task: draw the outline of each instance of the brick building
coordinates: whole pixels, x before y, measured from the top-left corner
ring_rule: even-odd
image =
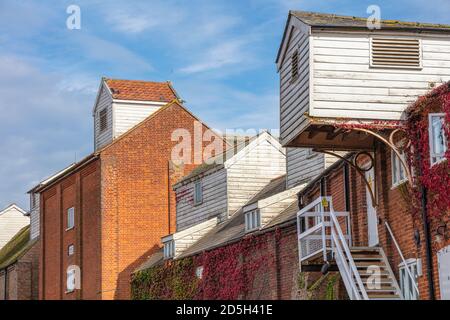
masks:
[[[181,176],[190,172],[195,166],[195,154],[202,153],[207,143],[196,144],[195,139],[189,140],[188,145],[193,151],[182,164],[172,162],[172,150],[179,141],[179,137],[174,138],[171,134],[178,128],[194,136],[194,131],[202,137],[208,128],[179,103],[170,84],[103,79],[94,111],[96,151],[44,186],[35,191],[40,194],[41,230],[41,254],[39,299],[127,299],[130,295],[129,274],[151,254],[160,248],[162,236],[175,229],[175,201],[171,185]],[[79,266],[81,274],[80,288],[68,286],[75,278],[77,270],[68,266]],[[176,99],[170,103],[167,99]]]
[[[35,239],[30,239],[30,225],[22,228],[0,251],[0,300],[36,300],[38,297],[38,287],[39,241]]]

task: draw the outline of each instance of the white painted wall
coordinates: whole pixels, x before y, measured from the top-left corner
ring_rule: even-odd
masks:
[[[114,118],[113,133],[114,139],[120,136],[127,131],[135,126],[149,116],[161,108],[165,103],[149,102],[144,104],[135,102],[114,102],[113,105]]]
[[[0,249],[7,243],[9,242],[14,235],[24,227],[30,223],[30,218],[24,215],[25,211],[14,205],[12,205],[0,212]]]
[[[363,32],[345,32],[341,31],[329,32],[313,31],[311,43],[312,49],[312,93],[310,99],[310,114],[319,117],[341,117],[363,119],[399,120],[404,109],[419,96],[431,89],[432,82],[437,85],[450,80],[450,37],[424,34],[400,34],[392,32],[374,32],[370,34]],[[422,44],[422,69],[401,69],[370,67],[370,40],[372,36],[383,37],[420,39]]]

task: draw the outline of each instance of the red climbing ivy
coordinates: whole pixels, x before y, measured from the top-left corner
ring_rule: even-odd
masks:
[[[194,299],[217,300],[227,300],[245,298],[259,284],[259,290],[263,290],[267,283],[264,278],[270,279],[270,275],[274,270],[274,258],[269,247],[272,239],[276,240],[279,246],[283,241],[280,236],[280,230],[260,235],[249,235],[237,242],[204,252],[196,256],[167,262],[135,273],[132,280],[132,298],[137,300],[160,299]],[[203,270],[201,280],[196,275],[196,268],[202,266]],[[259,275],[257,280],[255,275]]]
[[[445,128],[446,136],[450,137],[450,94],[450,82],[438,87],[426,95],[419,97],[406,111],[405,130],[409,139],[410,144],[406,151],[408,161],[415,172],[413,188],[415,214],[421,207],[420,198],[421,200],[420,186],[424,186],[427,190],[428,194],[427,204],[428,208],[429,218],[438,218],[447,213],[450,208],[450,168],[448,160],[450,156],[450,150],[449,145],[445,156],[445,160],[431,167],[430,163],[429,124],[428,117],[429,113],[445,113]],[[446,141],[449,143],[450,139]]]

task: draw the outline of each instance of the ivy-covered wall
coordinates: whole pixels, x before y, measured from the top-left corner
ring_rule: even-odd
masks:
[[[295,297],[296,276],[298,272],[298,256],[296,240],[295,223],[286,228],[276,230],[262,234],[248,236],[237,242],[200,253],[196,256],[170,261],[164,263],[136,273],[132,276],[132,298],[140,300],[155,299],[193,299],[200,300],[204,299],[213,300],[244,299],[290,299]],[[196,276],[197,267],[203,267],[201,279]]]

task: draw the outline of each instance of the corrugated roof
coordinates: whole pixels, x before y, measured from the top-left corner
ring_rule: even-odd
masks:
[[[360,17],[339,15],[314,12],[298,11],[290,11],[291,14],[304,22],[304,23],[313,27],[328,27],[351,28],[363,28],[367,29],[367,17]],[[411,30],[409,31],[420,30],[425,30],[441,32],[450,32],[450,25],[444,24],[423,23],[394,20],[381,20],[381,30],[386,29]]]
[[[33,246],[36,241],[30,241],[30,224],[23,228],[0,250],[0,269],[4,269],[14,263],[19,259]]]
[[[164,260],[164,256],[163,249],[160,249],[149,257],[148,260],[147,260],[136,269],[135,268],[134,272],[138,272],[152,267],[158,265],[162,264]]]
[[[114,99],[126,100],[147,101],[166,102],[166,103],[178,98],[177,94],[169,82],[157,82],[149,81],[131,80],[109,79],[105,79],[105,81],[112,93]]]

